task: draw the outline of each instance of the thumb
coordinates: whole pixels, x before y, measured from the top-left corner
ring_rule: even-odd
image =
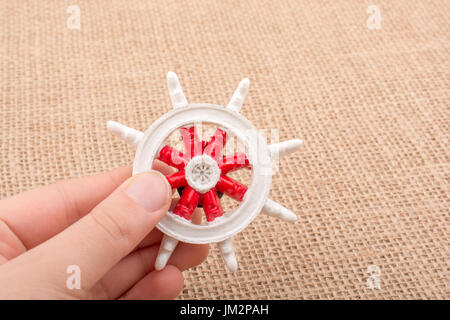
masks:
[[[167,212],[170,205],[171,189],[166,179],[161,173],[154,171],[149,173],[144,173],[130,178],[121,185],[107,198],[98,205],[87,215],[58,235],[32,250],[28,252],[40,261],[44,255],[52,261],[42,262],[43,273],[35,269],[35,274],[45,274],[52,277],[50,281],[65,288],[68,266],[78,266],[81,274],[81,287],[85,290],[89,289],[112,267],[133,250]]]

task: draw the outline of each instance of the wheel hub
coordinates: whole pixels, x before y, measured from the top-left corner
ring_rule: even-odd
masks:
[[[191,187],[197,191],[201,193],[205,193],[211,189],[215,187],[220,177],[221,171],[216,161],[211,157],[207,155],[203,154],[203,155],[193,157],[185,167],[185,172],[186,180]]]

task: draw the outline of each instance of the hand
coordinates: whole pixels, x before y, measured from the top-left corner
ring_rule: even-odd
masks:
[[[131,177],[131,168],[123,167],[105,174],[60,182],[34,190],[0,201],[0,299],[164,299],[173,298],[181,291],[183,284],[182,271],[201,263],[208,254],[208,246],[193,245],[180,243],[165,268],[160,271],[154,271],[154,265],[162,235],[160,231],[154,228],[170,207],[172,193],[166,179],[158,172],[145,173]],[[68,266],[76,266],[79,272],[81,288],[77,289],[67,285],[68,278],[75,275]],[[169,170],[160,163],[154,163],[157,170],[164,171]],[[200,217],[197,212],[197,222]]]

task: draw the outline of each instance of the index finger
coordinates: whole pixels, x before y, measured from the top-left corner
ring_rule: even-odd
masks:
[[[131,175],[131,167],[127,166],[113,170],[107,173],[86,177],[62,181],[22,193],[0,201],[0,218],[22,242],[26,249],[34,247],[63,230],[86,214]]]
[[[125,166],[102,174],[62,181],[22,193],[0,201],[0,220],[4,222],[20,241],[27,250],[32,248],[49,239],[68,227],[91,211],[95,206],[107,197],[130,176],[132,171],[131,166]],[[154,165],[154,169],[166,174],[170,172],[169,166],[157,161]]]

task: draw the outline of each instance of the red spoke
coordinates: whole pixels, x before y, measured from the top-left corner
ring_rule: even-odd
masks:
[[[180,130],[183,139],[186,156],[189,160],[190,159],[195,156],[203,154],[202,153],[202,144],[198,139],[195,128],[195,126],[188,127],[190,128],[182,127]]]
[[[181,198],[178,201],[173,211],[173,213],[178,215],[188,220],[192,220],[193,213],[197,206],[199,202],[200,197],[200,193],[194,189],[189,186],[186,186],[183,191]]]
[[[218,127],[215,134],[211,138],[211,139],[206,145],[204,149],[204,154],[205,154],[214,158],[217,159],[221,156],[223,148],[224,148],[226,141],[226,132]]]
[[[178,188],[184,186],[186,186],[187,182],[186,180],[185,173],[182,169],[181,171],[179,171],[170,175],[167,175],[166,178],[173,189],[174,188]]]
[[[158,159],[162,161],[170,166],[174,167],[180,170],[184,169],[185,165],[187,164],[187,160],[184,157],[183,153],[180,152],[171,147],[166,145],[160,151]]]
[[[202,195],[203,197],[202,205],[206,216],[207,221],[210,222],[214,220],[216,218],[221,216],[225,213],[224,212],[220,204],[220,201],[217,194],[216,190],[212,189]]]
[[[226,157],[224,156],[222,160],[218,163],[221,170],[222,174],[225,174],[231,171],[232,171],[243,168],[250,168],[250,164],[248,159],[245,153],[239,153]]]
[[[221,175],[221,176],[215,187],[217,191],[221,192],[228,195],[229,196],[234,199],[240,201],[242,201],[245,194],[248,188],[244,185],[224,175]]]

